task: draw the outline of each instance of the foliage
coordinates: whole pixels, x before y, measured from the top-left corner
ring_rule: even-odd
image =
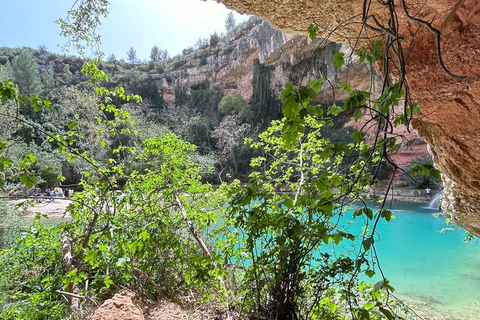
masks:
[[[182,138],[183,139],[188,142],[191,143],[197,147],[197,151],[201,154],[207,154],[212,148],[211,127],[211,123],[208,118],[200,116],[193,116],[183,120],[179,125],[177,130]]]
[[[83,55],[86,46],[94,48],[100,44],[100,36],[97,32],[97,27],[101,24],[100,19],[107,16],[108,12],[108,6],[109,2],[106,0],[79,0],[81,1],[76,1],[72,8],[68,11],[68,15],[66,19],[59,18],[56,22],[61,28],[61,35],[66,37],[69,41],[63,48],[68,52],[69,45],[73,45],[79,54]],[[93,51],[99,54],[97,50]]]
[[[230,32],[235,28],[236,25],[236,22],[234,16],[233,17],[233,12],[229,12],[226,18],[225,19],[225,28],[228,34]]]
[[[271,120],[278,119],[280,110],[278,102],[275,97],[274,97],[270,88],[270,78],[272,69],[261,64],[258,59],[254,59],[252,86],[253,90],[251,102],[251,109],[254,115],[254,120],[263,122],[264,123],[259,123],[263,129],[271,122]]]
[[[442,187],[442,182],[440,176],[440,172],[434,168],[432,159],[430,155],[425,155],[425,156],[414,159],[405,169],[400,175],[400,179],[405,186],[418,189],[431,188],[436,189]]]
[[[218,127],[212,133],[212,137],[217,139],[217,148],[224,154],[229,153],[235,146],[243,143],[245,137],[249,134],[251,130],[251,125],[244,123],[242,123],[238,116],[234,115],[227,115],[222,121]]]
[[[42,225],[37,218],[35,225],[21,235],[14,246],[2,252],[0,256],[0,266],[3,271],[0,275],[0,282],[2,306],[0,313],[1,319],[50,319],[55,320],[65,319],[68,313],[66,305],[58,297],[55,293],[55,289],[62,289],[62,282],[61,278],[64,273],[64,269],[61,263],[62,257],[59,234],[53,229]]]
[[[339,223],[339,219],[347,213],[345,204],[348,198],[357,199],[367,186],[371,176],[364,171],[363,164],[372,148],[363,142],[350,146],[335,144],[322,136],[320,129],[326,122],[307,115],[304,119],[304,131],[300,131],[293,142],[285,138],[285,125],[289,119],[272,122],[272,126],[260,135],[260,141],[251,145],[262,151],[262,156],[252,160],[252,165],[259,170],[252,173],[246,186],[233,192],[233,198],[227,210],[237,228],[242,231],[243,237],[239,250],[243,253],[242,258],[251,262],[245,271],[244,289],[253,292],[246,297],[248,303],[270,318],[291,319],[312,317],[312,312],[334,319],[351,308],[358,319],[364,319],[365,310],[377,306],[377,311],[385,307],[380,297],[382,289],[391,289],[385,280],[376,290],[379,294],[368,298],[369,307],[362,307],[353,288],[358,284],[354,278],[360,273],[372,274],[373,270],[368,261],[373,242],[373,232],[368,228],[356,235]],[[375,224],[381,216],[389,220],[391,212],[381,211],[375,214],[370,209],[361,207],[355,214],[362,216],[365,211],[366,226]],[[362,156],[357,158],[348,171],[342,168],[343,159],[351,156],[355,148],[362,150]],[[354,253],[336,256],[330,255],[324,247],[348,246]],[[354,239],[361,239],[362,246],[352,247]],[[351,301],[351,306],[346,305],[346,301]]]
[[[232,114],[232,111],[242,121],[249,123],[253,122],[253,113],[250,107],[243,97],[239,94],[232,95],[228,95],[224,96],[218,105],[218,108],[220,115],[224,116]]]
[[[155,61],[154,62],[167,59],[168,57],[168,52],[165,50],[161,50],[156,44],[151,50],[150,57],[151,61]]]
[[[214,46],[220,41],[220,37],[217,32],[214,32],[214,33],[210,35],[209,45],[213,47]]]
[[[11,73],[16,84],[21,92],[27,96],[39,94],[42,88],[37,61],[30,49],[25,48],[13,59],[11,67]]]
[[[63,70],[66,80],[67,84],[70,84],[73,80],[73,74],[70,69],[70,65],[69,64],[65,64]]]
[[[127,53],[127,58],[130,64],[133,66],[139,63],[139,60],[136,53],[136,49],[135,51],[133,48],[132,46]]]

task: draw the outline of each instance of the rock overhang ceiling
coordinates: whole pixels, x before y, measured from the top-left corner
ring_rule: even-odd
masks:
[[[388,26],[389,8],[384,3],[392,3],[398,14],[398,32],[404,39],[401,44],[408,53],[406,72],[412,98],[421,104],[422,110],[412,122],[413,127],[425,138],[429,145],[437,167],[442,171],[445,184],[444,207],[455,223],[480,237],[480,65],[478,61],[480,54],[480,0],[390,0],[386,2],[355,0],[328,0],[324,1],[304,0],[216,0],[241,13],[252,14],[270,21],[274,27],[284,32],[305,34],[308,26],[313,22],[318,25],[322,36],[328,35],[329,39],[355,47],[368,45],[369,41],[379,35],[362,25],[362,12],[365,4],[369,9],[368,14],[376,17],[380,24]],[[441,32],[441,46],[442,60],[447,68],[454,74],[465,76],[464,80],[450,77],[440,68],[436,46],[436,38],[426,26],[406,18],[402,4],[413,17],[426,21]],[[375,25],[373,18],[369,18],[370,23]]]

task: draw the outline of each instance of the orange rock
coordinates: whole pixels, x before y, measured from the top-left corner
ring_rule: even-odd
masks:
[[[135,294],[128,291],[121,291],[113,296],[112,298],[105,301],[95,312],[92,320],[144,320],[144,316],[142,311],[135,303]]]

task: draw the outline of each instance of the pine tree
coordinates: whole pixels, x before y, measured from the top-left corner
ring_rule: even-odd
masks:
[[[12,68],[12,75],[15,83],[18,87],[21,93],[27,96],[36,95],[40,94],[42,90],[42,86],[41,79],[39,73],[38,63],[31,50],[26,48],[21,51],[20,54],[13,59]]]
[[[136,54],[136,50],[132,49],[134,48],[132,46],[127,53],[127,58],[130,63],[130,64],[134,65],[138,63],[139,61]]]
[[[112,54],[107,58],[107,62],[112,63],[116,63],[117,61],[116,56],[113,54]]]
[[[151,50],[150,57],[151,61],[155,61],[153,62],[160,60],[160,50],[158,46],[156,44]]]
[[[225,19],[225,28],[227,32],[227,33],[231,31],[235,28],[236,24],[235,17],[234,19],[233,12],[230,12]]]
[[[44,94],[47,95],[48,95],[49,92],[55,88],[55,81],[52,69],[44,69],[41,74],[41,80],[43,88]]]

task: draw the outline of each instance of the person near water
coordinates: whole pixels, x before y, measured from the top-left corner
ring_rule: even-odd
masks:
[[[69,197],[69,190],[70,189],[66,188],[63,193],[64,193],[64,197],[67,198]]]
[[[431,197],[431,190],[428,186],[426,189],[426,193],[427,197]]]

